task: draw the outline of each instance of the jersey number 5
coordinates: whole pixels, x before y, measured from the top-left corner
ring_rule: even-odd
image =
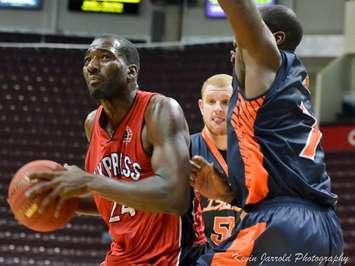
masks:
[[[232,230],[234,229],[235,223],[235,217],[231,216],[223,217],[225,216],[218,216],[214,218],[214,222],[213,231],[216,233],[212,233],[210,238],[214,244],[218,245],[220,244],[231,235]]]
[[[131,216],[131,217],[135,215],[136,213],[135,209],[131,208],[132,207],[127,207],[123,205],[121,205],[121,210],[120,214],[117,214],[117,211],[116,211],[118,203],[114,202],[112,208],[110,217],[109,222],[110,223],[117,222],[121,220],[121,218],[119,218],[125,214],[127,214]]]

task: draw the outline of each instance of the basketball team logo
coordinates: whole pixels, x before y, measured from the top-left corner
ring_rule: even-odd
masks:
[[[131,131],[130,127],[127,126],[125,130],[124,136],[123,139],[123,143],[127,143],[131,142],[133,134],[132,129]]]

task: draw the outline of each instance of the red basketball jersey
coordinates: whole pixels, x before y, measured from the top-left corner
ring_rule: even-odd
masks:
[[[110,266],[123,265],[177,265],[180,252],[181,224],[180,217],[162,213],[150,213],[134,209],[106,199],[95,193],[94,197],[98,211],[108,226],[111,235],[113,239],[111,249],[106,257],[104,265]],[[131,182],[135,182],[154,175],[151,163],[151,158],[144,152],[141,140],[141,134],[144,123],[144,115],[146,108],[153,93],[138,90],[130,110],[111,138],[99,123],[103,113],[103,106],[98,107],[94,122],[91,139],[86,158],[86,171],[110,178]]]

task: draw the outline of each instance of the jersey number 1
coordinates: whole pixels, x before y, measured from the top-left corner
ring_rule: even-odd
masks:
[[[313,116],[311,114],[305,107],[302,101],[300,108],[304,114],[305,114],[313,118],[315,122],[314,123],[309,133],[308,134],[307,141],[303,149],[300,154],[300,156],[309,159],[314,160],[314,159],[316,152],[317,147],[322,137],[322,133],[320,131],[318,126],[317,119]]]

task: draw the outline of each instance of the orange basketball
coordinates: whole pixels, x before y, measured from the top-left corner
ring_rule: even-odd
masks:
[[[56,202],[51,203],[42,214],[38,213],[38,209],[43,198],[49,193],[48,191],[36,195],[32,195],[29,199],[25,195],[25,191],[37,183],[30,182],[28,175],[34,172],[49,172],[53,171],[64,170],[64,167],[55,162],[47,160],[37,160],[28,163],[21,167],[16,173],[11,180],[8,192],[8,202],[13,213],[17,221],[27,227],[35,231],[42,232],[47,232],[56,230],[64,226],[73,216],[78,207],[79,202],[79,198],[73,198],[68,200],[63,207],[58,217],[54,217],[54,214],[56,206]],[[40,182],[47,182],[45,181],[37,181]]]

